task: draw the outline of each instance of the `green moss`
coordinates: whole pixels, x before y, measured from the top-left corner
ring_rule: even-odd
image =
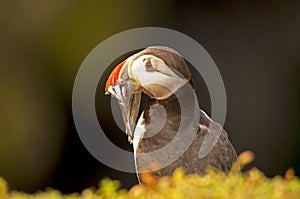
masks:
[[[293,175],[293,170],[288,170],[285,177],[277,176],[273,178],[268,178],[259,170],[254,168],[244,173],[240,172],[236,163],[228,175],[210,168],[205,176],[191,175],[185,175],[183,169],[177,169],[171,177],[165,177],[158,179],[153,178],[150,176],[145,176],[145,182],[149,182],[144,186],[136,185],[128,191],[120,189],[120,184],[118,181],[107,179],[102,180],[99,184],[99,188],[93,188],[87,189],[79,193],[68,195],[63,195],[58,191],[50,189],[31,195],[19,192],[8,190],[7,185],[4,179],[0,178],[0,198],[3,199],[105,199],[125,199],[130,198],[153,199],[170,198],[179,199],[183,198],[212,199],[217,199],[236,198],[241,199],[245,198],[258,199],[265,199],[272,198],[277,199],[284,198],[300,198],[300,180]],[[243,166],[243,158],[241,162]],[[248,163],[248,160],[244,162]]]

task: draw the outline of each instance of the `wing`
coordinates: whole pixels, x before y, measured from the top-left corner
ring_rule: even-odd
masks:
[[[194,164],[199,164],[199,166],[193,165],[197,169],[196,173],[203,173],[207,167],[211,167],[216,168],[225,172],[228,172],[231,168],[233,163],[237,160],[237,156],[235,150],[230,141],[228,137],[227,132],[223,129],[221,125],[214,121],[209,118],[206,113],[201,110],[199,129],[197,136],[191,148],[191,155],[197,153],[198,157],[193,157]],[[201,147],[207,147],[204,145],[208,145],[210,150],[208,154],[203,157],[199,154]]]

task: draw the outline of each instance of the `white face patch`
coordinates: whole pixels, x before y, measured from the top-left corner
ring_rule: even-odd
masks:
[[[133,62],[131,68],[130,74],[138,81],[141,86],[151,94],[150,98],[151,97],[158,99],[165,99],[173,94],[182,86],[188,81],[182,78],[177,75],[165,64],[163,60],[152,55],[142,55]],[[150,70],[149,67],[153,67]]]

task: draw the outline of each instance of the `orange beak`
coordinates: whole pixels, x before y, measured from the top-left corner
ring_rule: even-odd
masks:
[[[109,76],[106,83],[105,89],[105,93],[106,95],[110,94],[108,90],[109,87],[112,86],[116,85],[117,81],[120,77],[121,71],[122,70],[124,65],[126,61],[125,59],[124,61],[119,64],[112,72]]]
[[[128,140],[131,144],[133,140],[133,135],[135,128],[140,105],[141,93],[139,92],[135,92],[135,86],[132,79],[128,78],[128,65],[125,60],[116,67],[112,72],[108,78],[105,88],[105,94],[110,94],[118,100],[118,103],[121,110],[123,119],[126,129],[126,133],[128,136]]]

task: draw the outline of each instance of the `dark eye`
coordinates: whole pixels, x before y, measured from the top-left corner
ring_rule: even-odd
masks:
[[[154,71],[153,65],[152,65],[151,61],[147,61],[145,64],[145,67],[146,71]]]
[[[146,65],[147,70],[148,69],[152,68],[152,66],[151,62],[147,62]]]

